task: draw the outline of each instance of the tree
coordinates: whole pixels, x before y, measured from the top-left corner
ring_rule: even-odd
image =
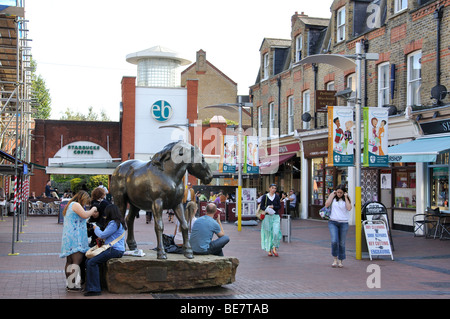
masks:
[[[36,100],[36,105],[34,105],[36,112],[34,118],[43,119],[49,119],[51,112],[51,97],[49,91],[46,87],[45,81],[41,75],[36,75],[36,71],[37,65],[35,61],[31,60],[32,85],[32,91],[34,91],[34,96],[33,96]]]
[[[66,109],[64,113],[60,119],[63,120],[73,120],[92,121],[110,121],[110,120],[105,111],[102,109],[99,115],[93,111],[93,107],[91,106],[90,105],[87,116],[79,112],[74,112],[68,108]]]

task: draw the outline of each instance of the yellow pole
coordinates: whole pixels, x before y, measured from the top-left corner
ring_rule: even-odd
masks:
[[[360,187],[356,187],[355,192],[355,225],[356,255],[356,259],[361,261],[362,257],[362,251],[361,242],[362,236],[361,238],[362,233],[361,208],[361,187],[359,186]]]
[[[242,200],[242,187],[240,184],[238,187],[238,191],[237,202],[236,200],[238,207],[238,231],[241,231],[241,227],[242,209],[241,198]]]

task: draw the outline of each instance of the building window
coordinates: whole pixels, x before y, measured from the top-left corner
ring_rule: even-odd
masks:
[[[302,40],[302,34],[301,34],[296,37],[296,47],[295,45],[296,51],[296,55],[295,62],[297,62],[301,60],[302,58],[302,45],[303,47]]]
[[[355,106],[356,102],[356,78],[355,73],[351,74],[347,77],[347,88],[350,88],[352,91],[350,96],[347,101],[347,106]]]
[[[265,80],[269,78],[269,55],[267,52],[265,55],[264,53],[263,62],[264,63],[263,70],[263,80]]]
[[[407,59],[407,106],[417,106],[421,105],[420,93],[421,81],[421,52],[419,51],[409,55]]]
[[[394,12],[396,13],[401,11],[407,9],[407,0],[394,0]]]
[[[257,121],[258,135],[260,138],[262,135],[262,107],[258,107],[258,117]]]
[[[337,41],[335,42],[340,42],[345,40],[345,7],[343,7],[337,11],[337,32],[336,37]]]
[[[311,111],[310,100],[310,91],[308,90],[303,92],[303,113],[308,113]],[[311,125],[310,126],[310,122],[304,122],[303,120],[303,129],[310,129]]]
[[[271,102],[269,105],[269,136],[275,136],[275,113],[274,102]]]
[[[327,83],[326,86],[326,90],[330,91],[334,91],[335,89],[335,85],[334,81],[331,81]]]
[[[389,104],[390,86],[390,78],[389,63],[384,63],[378,66],[378,107],[381,107]]]
[[[288,98],[288,134],[290,134],[294,132],[294,98],[295,97],[291,96],[289,97]]]

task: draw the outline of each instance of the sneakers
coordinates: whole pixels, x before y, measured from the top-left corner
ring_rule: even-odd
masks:
[[[333,269],[334,268],[338,267],[339,268],[343,268],[342,260],[338,260],[337,258],[334,258],[334,260],[332,264]]]
[[[84,295],[85,296],[97,296],[101,295],[101,292],[91,291],[87,291],[89,292],[85,292]]]

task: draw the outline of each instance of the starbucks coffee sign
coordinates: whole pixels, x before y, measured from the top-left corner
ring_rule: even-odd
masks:
[[[101,150],[99,145],[69,145],[68,148],[68,150],[72,150],[74,155],[82,155],[86,154],[93,155],[95,151]]]
[[[95,143],[87,141],[78,141],[66,145],[59,150],[53,157],[54,158],[49,158],[49,166],[57,166],[64,165],[69,163],[74,164],[84,163],[103,162],[109,162],[113,159],[108,152],[101,146]]]

